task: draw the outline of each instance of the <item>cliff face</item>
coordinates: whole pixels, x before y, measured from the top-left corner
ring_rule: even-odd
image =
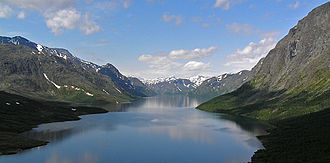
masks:
[[[212,111],[224,111],[265,120],[272,120],[285,118],[304,114],[321,110],[330,106],[329,100],[330,76],[330,25],[329,20],[330,2],[316,8],[312,11],[295,26],[289,32],[283,39],[279,41],[275,48],[269,52],[267,56],[259,61],[259,62],[252,70],[252,76],[251,80],[235,91],[225,95],[217,97],[205,103],[197,108]]]

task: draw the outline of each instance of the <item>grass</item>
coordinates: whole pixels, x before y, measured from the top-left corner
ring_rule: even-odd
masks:
[[[266,90],[255,89],[249,82],[245,84],[237,90],[231,93],[219,96],[197,107],[198,109],[203,110],[215,112],[221,112],[234,114],[244,116],[261,120],[271,121],[276,121],[284,119],[303,115],[309,113],[322,110],[330,106],[330,91],[325,88],[329,86],[329,82],[325,82],[320,80],[298,91],[284,90],[270,92]]]
[[[265,149],[259,150],[254,154],[252,158],[252,162],[330,162],[330,138],[329,140],[330,132],[330,107],[319,112],[309,114],[280,121],[276,125],[277,127],[270,130],[268,135],[258,137],[262,142]]]

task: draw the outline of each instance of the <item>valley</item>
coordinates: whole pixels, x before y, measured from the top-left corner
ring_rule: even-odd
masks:
[[[157,14],[163,18],[157,21],[170,26],[164,27],[154,27],[148,23],[155,18],[144,15],[134,16],[134,9],[124,14],[125,19],[124,24],[119,23],[120,28],[102,28],[90,19],[114,21],[118,26],[118,20],[89,15],[87,11],[99,14],[105,12],[105,8],[122,7],[109,15],[128,10],[134,3],[124,0],[100,4],[94,1],[83,1],[69,2],[56,7],[70,6],[61,11],[57,8],[37,9],[28,6],[18,7],[19,1],[0,2],[0,34],[9,36],[0,36],[0,162],[251,162],[326,162],[330,160],[330,66],[330,2],[301,2],[297,0],[295,4],[280,1],[272,2],[276,7],[272,8],[273,13],[258,13],[251,10],[261,11],[260,6],[246,1],[215,1],[215,5],[204,8],[199,5],[199,16],[186,17],[165,12]],[[45,29],[51,28],[50,33],[55,35],[48,40],[46,32],[37,33],[30,28],[28,33],[9,32],[6,25],[13,24],[13,19],[25,19],[24,11],[28,14],[37,14],[46,20]],[[90,10],[78,11],[73,4],[86,5],[92,4]],[[246,20],[259,24],[254,26],[233,21],[248,16]],[[160,2],[148,1],[143,5],[147,11]],[[231,14],[231,8],[244,4],[245,9],[235,8],[240,15]],[[180,6],[190,8],[185,12],[196,11],[191,6],[171,3],[172,7]],[[281,29],[285,27],[287,31],[277,42],[281,32],[269,29]],[[307,6],[315,8],[302,16],[295,13],[308,10]],[[145,27],[133,28],[141,24],[149,24],[150,29],[145,32]],[[281,12],[288,14],[294,13],[295,17],[283,16]],[[10,15],[22,10],[15,18],[10,18]],[[186,39],[194,35],[197,39]],[[190,23],[200,24],[198,28]],[[55,48],[47,45],[61,45]],[[2,33],[2,25],[7,31]],[[28,39],[40,37],[36,41]],[[220,46],[212,46],[216,41]],[[202,44],[204,48],[194,47]],[[209,14],[205,9],[214,11]],[[83,33],[72,32],[76,29]],[[97,32],[101,34],[88,36]],[[240,46],[248,42],[244,48]],[[275,16],[280,18],[274,21]]]

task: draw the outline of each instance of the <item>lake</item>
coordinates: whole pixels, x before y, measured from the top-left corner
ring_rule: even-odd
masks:
[[[52,163],[59,162],[63,163],[80,162],[154,162],[245,162],[249,161],[254,152],[263,147],[256,137],[256,135],[265,134],[265,126],[258,122],[248,119],[223,114],[206,112],[194,109],[199,104],[204,101],[197,98],[176,95],[178,96],[160,96],[150,97],[128,104],[124,104],[113,106],[106,106],[111,111],[115,106],[118,112],[81,116],[82,119],[78,121],[60,122],[43,124],[32,130],[22,134],[29,137],[50,141],[48,145],[28,150],[18,154],[13,155],[1,156],[0,161],[9,163],[18,162],[26,163],[31,162],[35,163],[39,162]]]

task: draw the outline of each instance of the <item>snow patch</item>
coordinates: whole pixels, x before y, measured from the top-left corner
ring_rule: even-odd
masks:
[[[42,52],[43,48],[43,46],[38,44],[37,45],[36,47],[39,52]]]
[[[122,94],[122,93],[119,89],[115,87],[115,88],[118,92]]]
[[[199,86],[206,80],[210,78],[208,77],[203,76],[197,75],[199,76],[196,76],[188,78],[189,80],[198,86]]]
[[[110,95],[104,88],[102,91],[109,95]]]
[[[153,79],[145,80],[141,81],[145,84],[151,85],[160,83],[165,82],[170,82],[170,84],[172,80],[173,81],[177,79],[176,77],[172,76],[173,77],[163,78],[164,77]]]
[[[43,73],[43,74],[47,81],[51,82],[57,89],[60,89],[62,87],[58,85],[54,82],[49,79],[45,73]]]
[[[222,75],[221,75],[220,76],[219,75],[217,79],[219,80],[217,81],[220,81],[222,80]]]
[[[152,119],[151,122],[159,122],[159,119],[155,118],[157,119]]]
[[[89,96],[93,96],[94,95],[88,92],[84,93]]]

